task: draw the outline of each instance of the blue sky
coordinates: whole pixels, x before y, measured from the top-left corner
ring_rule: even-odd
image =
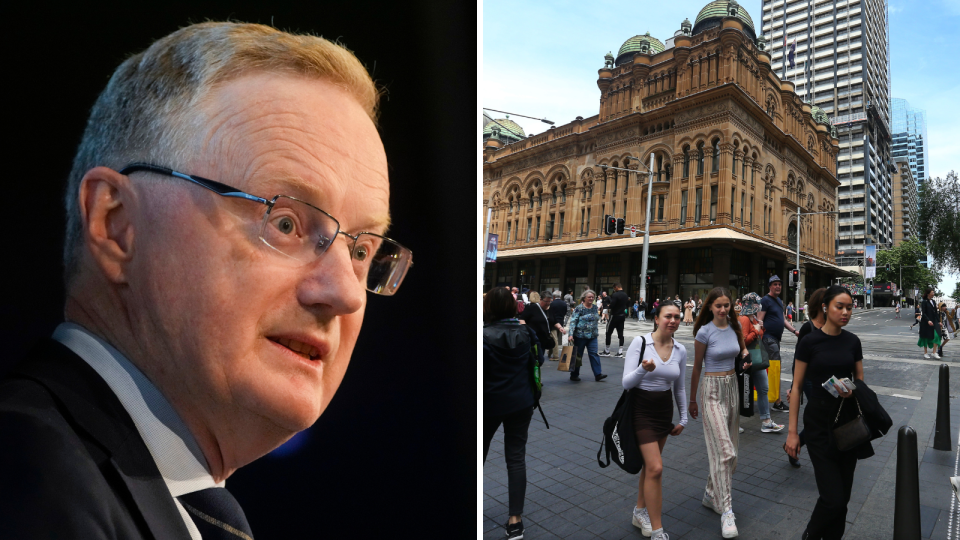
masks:
[[[610,50],[614,55],[626,39],[648,31],[663,42],[674,34],[685,17],[693,21],[707,0],[631,1],[598,1],[590,2],[485,0],[483,4],[481,106],[552,120],[559,126],[570,122],[577,116],[590,117],[598,112],[597,70],[603,66],[603,56]],[[919,1],[890,0],[889,5],[892,97],[907,99],[912,107],[926,110],[930,150],[930,175],[944,177],[949,170],[960,170],[960,72],[955,63],[957,31],[960,26],[960,0],[927,0]],[[511,116],[528,134],[544,132],[549,126],[541,122]],[[759,27],[761,0],[740,1]],[[948,295],[960,276],[947,276],[940,286]]]

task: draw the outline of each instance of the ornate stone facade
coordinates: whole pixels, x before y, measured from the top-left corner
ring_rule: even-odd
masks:
[[[794,214],[799,206],[805,213],[836,210],[836,156],[839,143],[826,120],[812,116],[812,108],[794,93],[792,83],[781,81],[770,69],[770,59],[745,30],[743,18],[725,16],[699,34],[677,33],[673,47],[656,53],[634,53],[631,61],[620,55],[616,66],[609,61],[599,71],[599,114],[505,145],[495,138],[485,141],[483,156],[483,216],[492,208],[490,232],[500,235],[500,259],[560,256],[573,244],[615,238],[601,234],[603,216],[610,213],[643,230],[648,184],[647,168],[654,155],[653,197],[651,207],[651,235],[665,235],[682,231],[728,228],[756,241],[757,246],[769,244],[782,248],[778,256],[793,248],[789,241],[796,236]],[[800,236],[804,260],[819,262],[822,269],[833,267],[837,220],[831,215],[805,217]],[[642,248],[641,237],[634,246],[617,250]],[[603,166],[625,168],[635,172],[617,171]]]

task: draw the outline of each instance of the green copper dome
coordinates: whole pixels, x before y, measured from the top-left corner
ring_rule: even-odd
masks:
[[[492,135],[495,128],[499,130],[501,138],[513,140],[519,140],[525,138],[525,132],[520,126],[508,118],[502,118],[485,125],[482,132],[484,141]]]
[[[816,123],[826,125],[831,125],[829,119],[827,115],[822,109],[815,105],[811,107],[811,114],[812,118]]]
[[[650,35],[649,31],[642,35],[638,35],[626,40],[618,51],[616,64],[618,65],[627,59],[626,56],[632,57],[634,53],[641,52],[643,43],[647,43],[648,54],[655,54],[665,51],[665,46],[661,41]]]
[[[706,5],[700,12],[696,18],[692,33],[696,34],[708,28],[718,25],[720,19],[728,16],[728,12],[729,0],[714,0]],[[749,30],[751,37],[755,38],[755,28],[752,19],[746,9],[738,3],[737,18],[741,19]]]

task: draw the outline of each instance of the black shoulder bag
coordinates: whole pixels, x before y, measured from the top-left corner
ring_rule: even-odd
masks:
[[[838,427],[833,428],[833,435],[838,451],[845,452],[851,450],[871,440],[871,432],[865,420],[857,398],[853,396],[858,408],[858,416],[852,420]],[[839,420],[840,412],[846,399],[845,397],[841,402],[834,424]]]
[[[613,461],[624,470],[631,474],[638,474],[644,465],[642,454],[639,447],[634,428],[633,415],[634,415],[633,394],[637,389],[623,391],[611,416],[604,421],[603,430],[603,436],[597,457],[599,466],[603,468],[609,467],[611,460],[611,454],[613,454]],[[640,357],[642,362],[646,344],[645,337],[641,346]],[[604,445],[606,445],[606,465],[601,459],[601,455],[604,451]],[[615,455],[613,449],[617,450]]]

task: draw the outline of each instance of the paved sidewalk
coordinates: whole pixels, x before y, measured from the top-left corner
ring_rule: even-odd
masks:
[[[527,492],[523,519],[528,539],[555,538],[643,538],[630,522],[638,487],[638,478],[622,471],[614,464],[603,470],[596,463],[603,421],[611,412],[621,392],[622,358],[602,357],[603,371],[610,376],[602,382],[594,382],[588,366],[582,368],[583,381],[573,384],[553,360],[543,366],[544,387],[542,405],[552,428],[546,430],[538,412],[532,420],[527,448]],[[888,394],[878,396],[895,423],[885,438],[873,442],[877,456],[858,462],[848,515],[847,540],[892,538],[895,489],[897,429],[908,424],[918,431],[921,492],[922,538],[959,538],[960,512],[947,480],[958,468],[958,447],[949,452],[932,450],[938,381],[936,368],[899,363],[892,360],[867,360],[865,366],[876,384],[890,387]],[[818,496],[811,463],[803,451],[800,469],[791,468],[781,447],[786,439],[786,429],[780,434],[761,434],[759,417],[741,418],[740,457],[734,477],[733,502],[741,539],[799,538]],[[720,517],[700,504],[708,471],[701,422],[691,419],[681,436],[668,438],[663,454],[664,527],[672,540],[720,538]],[[494,438],[484,468],[483,532],[486,539],[502,538],[507,517],[507,483],[501,430]],[[897,389],[902,366],[923,369],[923,388]],[[951,399],[952,432],[956,441],[960,427],[960,403]],[[651,330],[653,325],[628,321],[634,336]],[[773,412],[773,420],[786,425],[788,414]],[[692,343],[690,339],[687,363],[693,365]],[[789,379],[789,366],[785,364],[783,377]],[[794,345],[784,338],[784,349]],[[687,369],[687,389],[692,369]]]

